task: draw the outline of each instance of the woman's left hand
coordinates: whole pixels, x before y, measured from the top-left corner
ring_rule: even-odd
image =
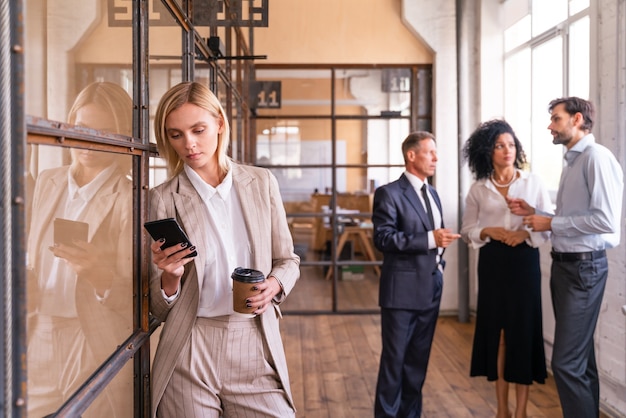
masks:
[[[259,315],[265,312],[272,303],[272,299],[282,291],[282,289],[277,279],[273,276],[269,276],[266,280],[261,283],[255,285],[259,293],[246,299],[246,303],[251,307],[257,308],[253,313]]]
[[[510,246],[516,246],[524,242],[529,236],[528,231],[524,230],[519,230],[515,231],[509,231],[505,238],[502,242]]]

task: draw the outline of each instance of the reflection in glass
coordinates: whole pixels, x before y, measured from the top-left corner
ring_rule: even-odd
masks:
[[[37,175],[32,202],[32,215],[28,243],[28,397],[28,416],[41,417],[55,412],[112,353],[132,333],[132,185],[129,179],[132,157],[86,149],[70,149],[71,164],[41,170]],[[88,85],[77,97],[69,113],[68,122],[75,125],[126,135],[132,135],[132,101],[126,91],[117,84],[102,82]],[[124,369],[95,401],[83,417],[132,417],[133,380],[131,364],[127,364]],[[49,167],[46,157],[54,147],[39,150],[38,167]]]

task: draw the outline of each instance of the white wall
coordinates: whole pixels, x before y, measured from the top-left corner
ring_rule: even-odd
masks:
[[[593,129],[597,140],[613,151],[624,169],[626,161],[625,149],[626,141],[626,3],[622,0],[592,0],[591,33],[591,47],[590,70],[592,80],[590,92],[592,101],[596,104],[596,124]],[[609,276],[596,333],[596,352],[601,379],[601,400],[609,412],[620,411],[615,416],[626,417],[626,317],[622,314],[621,307],[626,304],[626,239],[625,230],[626,222],[622,221],[622,245],[609,251]]]

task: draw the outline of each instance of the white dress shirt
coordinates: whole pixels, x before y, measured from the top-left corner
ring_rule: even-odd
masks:
[[[57,257],[47,248],[54,240],[54,223],[50,222],[45,230],[39,249],[40,259],[38,260],[39,284],[42,294],[39,310],[41,314],[69,318],[74,318],[78,317],[75,301],[75,294],[77,275],[65,260]],[[102,171],[90,182],[81,187],[75,182],[73,169],[68,169],[68,180],[67,193],[63,193],[54,212],[54,217],[77,221],[80,217],[88,203],[96,194],[117,168],[115,163]],[[89,242],[95,232],[92,224],[89,229]],[[95,295],[101,300],[105,299],[109,291],[102,295]]]
[[[421,189],[424,184],[428,185],[428,183],[421,180],[421,179],[405,170],[405,175],[413,187],[425,211],[427,211],[426,207],[425,202],[422,195]],[[429,188],[427,194],[430,201],[430,205],[432,212],[434,223],[434,229],[440,229],[442,226],[442,215],[430,192]],[[428,231],[428,237],[429,249],[437,248],[435,240],[433,231]],[[440,253],[442,252],[440,249]]]
[[[522,216],[512,215],[504,198],[488,178],[479,180],[472,184],[466,198],[466,205],[463,215],[461,233],[462,237],[472,248],[477,249],[483,246],[491,240],[488,236],[484,240],[480,238],[481,231],[486,227],[501,227],[511,231],[524,229]],[[508,195],[515,198],[521,198],[537,209],[548,213],[552,213],[552,204],[548,193],[542,184],[538,176],[518,169],[519,177],[509,186]],[[530,247],[538,247],[551,237],[549,232],[533,232],[529,230],[530,237],[525,241]]]
[[[233,176],[230,170],[222,182],[215,188],[208,184],[192,169],[185,164],[184,169],[190,181],[199,194],[205,204],[211,223],[207,227],[204,244],[205,248],[215,248],[216,259],[208,260],[205,266],[203,284],[200,294],[198,316],[205,317],[212,317],[233,314],[232,291],[232,282],[231,275],[236,267],[250,268],[251,258],[251,251],[248,234],[239,198],[233,186]]]

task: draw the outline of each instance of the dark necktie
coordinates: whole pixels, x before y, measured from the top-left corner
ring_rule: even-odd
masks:
[[[434,229],[434,220],[431,206],[427,191],[427,185],[428,184],[424,183],[421,189],[423,199],[424,199],[425,206],[428,217],[430,222],[430,226]]]

